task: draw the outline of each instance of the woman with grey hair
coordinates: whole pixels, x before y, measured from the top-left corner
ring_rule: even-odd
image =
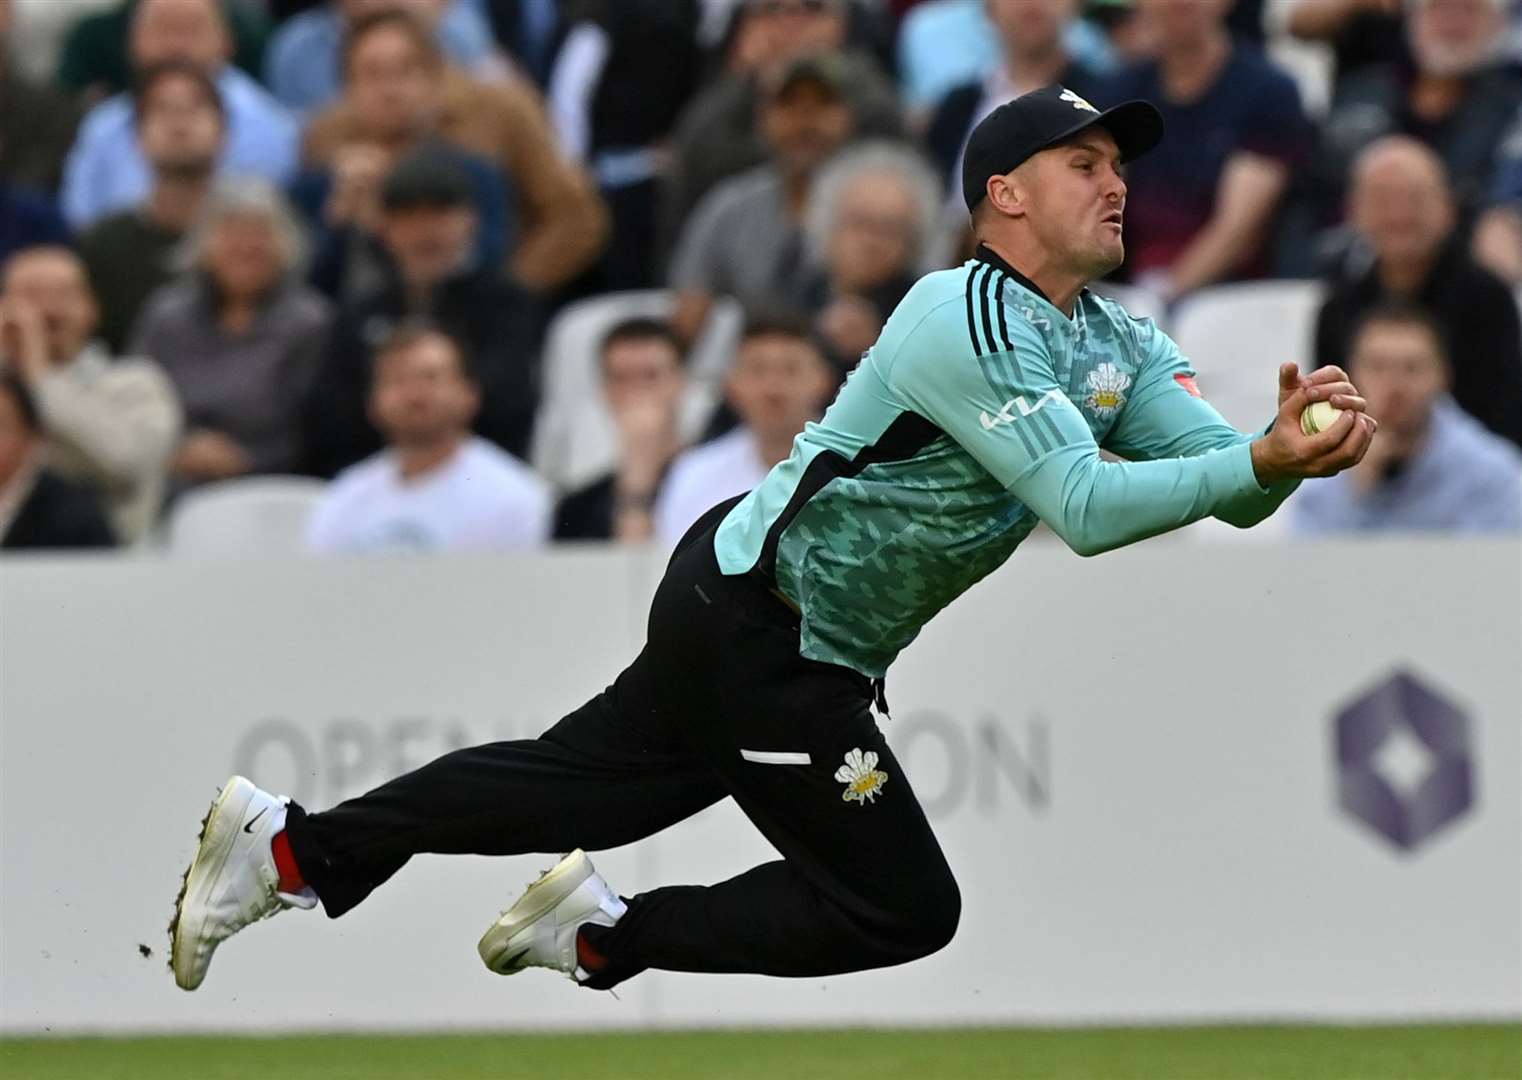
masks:
[[[327,338],[332,313],[326,300],[301,282],[305,236],[280,192],[265,181],[245,178],[224,182],[213,191],[199,223],[188,236],[179,260],[183,276],[154,292],[134,330],[132,351],[156,358],[172,379],[185,406],[186,432],[170,463],[174,490],[242,475],[296,471],[301,465],[300,412]]]
[[[899,143],[876,141],[855,144],[826,165],[813,187],[804,220],[809,270],[801,278],[794,301],[815,317],[817,330],[838,365],[849,369],[876,338],[886,318],[924,269],[942,206],[941,186],[929,164],[915,151]]]

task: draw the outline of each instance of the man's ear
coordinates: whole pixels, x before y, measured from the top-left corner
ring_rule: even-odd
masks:
[[[1026,211],[1026,193],[1017,175],[1017,170],[1006,174],[990,176],[986,183],[986,196],[989,206],[998,213],[1010,217],[1023,216]]]

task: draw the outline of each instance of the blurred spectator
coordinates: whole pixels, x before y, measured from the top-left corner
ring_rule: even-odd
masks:
[[[754,488],[774,465],[789,456],[793,439],[809,421],[817,419],[837,384],[836,377],[809,331],[806,319],[778,315],[757,317],[748,324],[726,384],[727,400],[740,419],[740,426],[714,440],[684,452],[674,462],[654,506],[656,534],[663,543],[673,546],[702,514],[722,500]]]
[[[342,78],[340,56],[345,32],[363,18],[380,11],[405,9],[433,33],[440,51],[461,68],[483,77],[499,77],[507,71],[492,42],[490,25],[468,0],[328,0],[287,20],[272,36],[266,56],[264,83],[282,104],[301,116],[331,104],[340,95]]]
[[[0,0],[0,182],[48,192],[56,191],[62,174],[62,165],[78,123],[79,110],[72,101],[39,79],[28,77],[18,68],[13,34],[15,15],[11,0]]]
[[[198,66],[182,61],[167,61],[146,70],[134,94],[134,114],[139,142],[153,175],[153,186],[143,204],[102,218],[79,238],[79,247],[101,310],[100,336],[114,352],[123,349],[145,301],[152,292],[175,276],[171,256],[202,212],[224,141],[227,122],[215,84]]]
[[[559,51],[549,83],[549,105],[561,142],[574,159],[589,166],[612,213],[612,236],[602,263],[599,286],[614,291],[652,287],[657,281],[657,221],[661,183],[668,171],[669,150],[666,145],[680,112],[699,85],[703,58],[697,44],[698,0],[582,0],[580,18],[573,22]]]
[[[876,339],[888,315],[922,272],[941,210],[941,188],[934,173],[921,156],[903,145],[870,141],[846,149],[822,169],[812,189],[804,220],[809,267],[798,279],[797,306],[815,315],[817,332],[838,372],[849,371]]]
[[[497,41],[536,84],[543,86],[548,79],[554,52],[563,35],[561,0],[476,0],[484,8]],[[574,17],[574,12],[568,11],[568,17]]]
[[[961,151],[973,126],[1006,101],[1056,82],[1085,97],[1094,95],[1098,76],[1073,57],[1065,44],[1066,28],[1073,23],[1076,0],[986,0],[985,6],[1002,51],[999,60],[981,80],[957,85],[936,103],[927,131],[926,142],[943,178],[948,178],[951,190],[960,192]]]
[[[1310,132],[1294,82],[1252,46],[1232,39],[1225,22],[1231,0],[1137,0],[1140,15],[1152,22],[1158,59],[1131,67],[1107,82],[1100,93],[1106,105],[1138,97],[1155,103],[1164,115],[1169,137],[1154,151],[1127,167],[1126,274],[1170,300],[1206,285],[1233,278],[1258,276],[1266,271],[1265,239],[1277,206],[1308,149]]]
[[[16,251],[35,246],[68,244],[70,237],[69,230],[53,200],[45,195],[36,191],[17,188],[0,176],[0,262]]]
[[[1418,302],[1433,313],[1452,352],[1452,394],[1460,405],[1493,431],[1522,446],[1522,328],[1515,299],[1506,285],[1474,262],[1463,239],[1455,233],[1456,209],[1440,160],[1430,149],[1408,136],[1389,136],[1368,147],[1355,165],[1350,203],[1352,224],[1367,247],[1367,254],[1350,264],[1332,288],[1317,318],[1316,365],[1345,364],[1353,328],[1366,312],[1392,298]]]
[[[66,36],[86,17],[121,5],[122,0],[74,0],[61,4],[54,0],[10,0],[12,25],[9,40],[12,61],[27,80],[56,86],[59,63]]]
[[[1323,124],[1322,140],[1310,177],[1317,225],[1335,223],[1343,207],[1345,188],[1354,160],[1371,142],[1387,134],[1408,134],[1432,147],[1446,166],[1461,206],[1473,210],[1488,195],[1503,136],[1522,106],[1522,74],[1502,61],[1503,0],[1408,0],[1407,32],[1412,61],[1368,68],[1343,82]]]
[[[1149,22],[1138,14],[1134,0],[1084,0],[1084,20],[1093,25],[1101,37],[1110,59],[1108,74],[1121,67],[1143,61],[1154,53],[1153,33]],[[1097,70],[1101,70],[1095,57],[1085,57],[1085,62]]]
[[[1481,216],[1475,227],[1473,247],[1475,257],[1480,263],[1514,287],[1522,287],[1522,108],[1519,108],[1515,121],[1502,142],[1496,180],[1490,195],[1490,206]]]
[[[618,458],[615,470],[563,499],[557,508],[555,539],[615,539],[621,542],[642,542],[653,537],[655,500],[673,459],[683,447],[678,418],[687,384],[684,368],[684,346],[666,323],[646,318],[633,318],[616,324],[604,337],[600,347],[602,390],[618,434]]]
[[[801,220],[815,173],[826,160],[852,137],[855,121],[845,87],[848,72],[840,55],[804,56],[770,78],[760,111],[760,123],[772,160],[723,183],[705,196],[686,225],[672,259],[669,285],[679,293],[672,327],[690,343],[703,323],[714,295],[732,295],[747,307],[773,307],[784,301],[804,259]]]
[[[1370,67],[1400,62],[1407,57],[1402,15],[1406,0],[1290,0],[1270,9],[1273,16],[1281,18],[1288,33],[1303,41],[1324,43],[1331,48],[1334,58],[1334,87],[1355,72]]]
[[[154,520],[162,499],[166,463],[180,431],[180,409],[171,384],[159,366],[144,358],[116,358],[91,338],[98,316],[83,264],[69,249],[44,246],[17,253],[6,263],[0,281],[0,366],[20,377],[32,393],[48,439],[48,464],[66,478],[90,485],[104,497],[116,536],[129,543],[143,536]]]
[[[0,550],[94,547],[110,547],[116,543],[95,493],[66,480],[46,468],[44,461],[44,435],[36,406],[25,383],[18,376],[8,373],[0,375]]]
[[[1305,482],[1290,503],[1294,530],[1305,535],[1393,530],[1522,531],[1522,452],[1480,425],[1446,396],[1452,373],[1437,324],[1418,307],[1388,306],[1371,309],[1353,336],[1346,368],[1381,426],[1361,464],[1334,477]]]
[[[425,325],[403,325],[377,350],[369,408],[389,448],[339,474],[314,512],[308,535],[310,547],[321,552],[500,550],[538,546],[548,538],[552,503],[548,487],[517,459],[470,433],[470,421],[479,403],[479,392],[462,351],[445,333]]]
[[[136,74],[172,59],[194,63],[215,80],[227,119],[227,140],[220,167],[224,173],[259,175],[283,184],[294,174],[298,132],[292,117],[249,76],[227,64],[230,38],[216,0],[139,0],[133,11],[130,50]],[[149,167],[142,154],[131,98],[120,94],[94,107],[85,118],[66,165],[62,200],[65,217],[78,229],[111,212],[143,201],[151,186]]]
[[[847,44],[849,21],[847,0],[743,0],[734,37],[732,68],[689,104],[677,125],[674,165],[662,213],[663,247],[669,249],[700,200],[719,183],[765,161],[772,150],[757,123],[758,112],[764,111],[765,88],[774,85],[782,70],[801,57],[841,51]],[[840,57],[841,78],[859,133],[896,138],[903,134],[903,121],[895,89],[870,55],[858,50],[845,50]]]
[[[134,70],[145,62],[137,57],[131,40],[136,33],[137,10],[146,0],[122,0],[106,9],[87,14],[72,25],[64,41],[56,75],[57,84],[92,101],[130,89]],[[257,5],[243,0],[217,0],[221,20],[229,37],[228,58],[253,81],[260,77],[268,27]],[[193,32],[189,22],[181,22],[178,33],[188,38]],[[77,0],[67,0],[72,7]]]
[[[586,175],[561,155],[538,95],[522,80],[485,84],[445,65],[430,34],[405,13],[392,11],[361,19],[347,37],[343,59],[346,81],[344,99],[314,120],[306,136],[306,158],[310,166],[339,170],[357,146],[381,150],[380,172],[427,138],[436,137],[496,165],[508,181],[516,204],[517,242],[508,255],[511,278],[529,289],[550,290],[567,282],[591,264],[601,252],[607,234],[607,212]]]
[[[186,430],[171,461],[171,479],[176,490],[242,475],[295,472],[301,463],[300,410],[322,354],[330,322],[328,302],[299,281],[302,235],[282,196],[263,180],[225,181],[211,193],[202,218],[187,243],[184,257],[191,274],[153,293],[133,334],[132,352],[154,357],[168,373],[183,403]]]
[[[467,360],[476,374],[481,401],[476,414],[476,432],[519,457],[527,453],[537,399],[537,373],[540,315],[534,297],[504,279],[498,267],[477,261],[479,222],[470,176],[453,157],[430,155],[426,150],[406,158],[384,182],[376,228],[379,277],[374,284],[343,306],[333,340],[308,407],[309,468],[328,476],[378,449],[381,440],[365,411],[372,352],[399,321],[426,315],[467,349]]]

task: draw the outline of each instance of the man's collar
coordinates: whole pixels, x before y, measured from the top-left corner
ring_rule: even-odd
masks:
[[[1004,258],[983,243],[979,243],[974,253],[974,258],[998,268],[1022,286],[1039,297],[1050,305],[1051,301],[1037,285],[1007,262]]]

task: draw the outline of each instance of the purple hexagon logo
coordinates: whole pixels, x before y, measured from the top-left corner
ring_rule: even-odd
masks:
[[[1341,708],[1334,718],[1340,806],[1404,852],[1412,850],[1447,825],[1464,815],[1474,803],[1474,767],[1469,718],[1458,706],[1404,669],[1386,678]]]

